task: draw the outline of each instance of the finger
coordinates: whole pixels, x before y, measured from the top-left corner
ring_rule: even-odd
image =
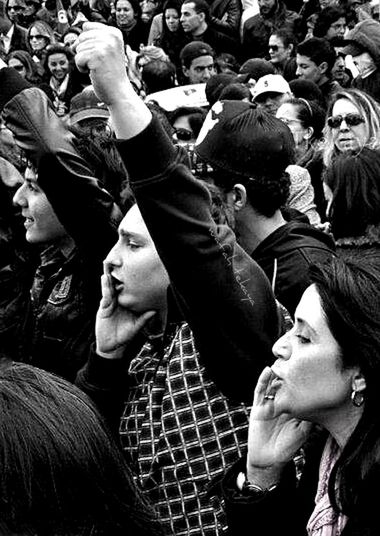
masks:
[[[262,372],[257,382],[256,387],[254,393],[254,403],[263,403],[265,399],[264,398],[270,384],[273,378],[273,374],[270,367],[265,367]]]
[[[101,287],[102,293],[101,308],[107,309],[113,304],[115,293],[112,283],[111,276],[108,274],[103,274],[101,277]]]

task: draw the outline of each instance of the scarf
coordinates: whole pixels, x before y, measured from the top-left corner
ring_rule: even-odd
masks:
[[[331,472],[340,454],[340,450],[337,444],[333,438],[329,436],[324,449],[320,463],[318,488],[315,499],[315,507],[307,525],[307,530],[308,536],[340,536],[347,522],[347,516],[337,512],[333,509],[329,499],[328,490],[328,483]]]

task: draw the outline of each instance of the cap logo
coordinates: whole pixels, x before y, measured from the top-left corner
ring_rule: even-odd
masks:
[[[211,109],[206,118],[200,131],[197,139],[194,145],[198,145],[202,143],[206,137],[212,130],[219,121],[219,117],[218,117],[223,110],[223,105],[224,105],[221,101],[217,101]]]

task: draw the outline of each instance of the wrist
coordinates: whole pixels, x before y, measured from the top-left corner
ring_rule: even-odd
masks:
[[[114,350],[110,351],[102,351],[97,345],[96,348],[96,354],[101,357],[105,359],[112,360],[121,360],[124,354],[124,347],[120,347]]]
[[[260,483],[254,483],[247,479],[247,475],[241,471],[237,477],[236,483],[237,487],[242,494],[257,499],[261,499],[269,493],[277,489],[278,485],[278,480],[268,485]]]
[[[248,482],[252,484],[257,485],[262,488],[267,489],[277,483],[280,479],[282,471],[283,466],[279,466],[259,467],[249,465],[251,466],[247,466],[246,473],[246,477]]]

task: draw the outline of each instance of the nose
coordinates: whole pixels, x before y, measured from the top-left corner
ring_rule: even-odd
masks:
[[[13,197],[13,202],[16,206],[17,205],[24,207],[27,206],[27,201],[24,195],[25,183],[23,183],[18,189],[15,193]]]
[[[300,67],[297,67],[296,72],[296,76],[300,77],[302,73],[301,72],[299,68]]]
[[[109,270],[110,270],[114,267],[122,266],[121,265],[121,256],[119,253],[119,243],[117,242],[109,252],[104,262],[104,266]]]
[[[289,331],[283,335],[283,336],[279,338],[273,346],[272,348],[272,352],[274,356],[278,359],[286,359],[286,360],[290,358],[292,352],[290,339],[289,335]]]
[[[349,128],[346,122],[345,118],[344,117],[340,125],[339,130],[344,131],[350,130],[349,129]]]

